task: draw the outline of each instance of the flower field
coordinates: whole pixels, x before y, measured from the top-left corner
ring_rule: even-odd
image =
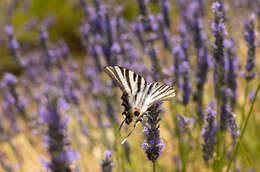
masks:
[[[1,0],[0,5],[0,172],[93,172],[97,171],[108,172],[133,172],[146,171],[161,172],[180,171],[184,172],[195,171],[260,171],[260,165],[260,57],[260,38],[258,33],[260,29],[260,0],[215,1],[197,0],[124,0],[79,0],[75,1],[61,0],[57,1],[47,0]]]

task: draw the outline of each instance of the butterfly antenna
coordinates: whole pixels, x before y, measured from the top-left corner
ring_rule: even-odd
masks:
[[[129,133],[121,143],[122,144],[124,144],[127,140],[127,139],[133,132],[136,127],[136,124],[140,121],[141,121],[139,117],[135,122],[135,123],[132,129]]]
[[[132,129],[129,133],[121,143],[122,144],[124,144],[127,140],[127,138],[131,135],[135,128],[136,127],[132,128]]]
[[[120,132],[121,129],[126,119],[124,119],[121,123],[118,131]]]

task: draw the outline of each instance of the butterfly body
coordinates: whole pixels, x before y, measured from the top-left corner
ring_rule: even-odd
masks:
[[[176,96],[176,92],[174,87],[163,84],[157,83],[159,82],[154,82],[148,83],[143,77],[136,73],[128,69],[118,66],[105,66],[104,70],[113,80],[120,87],[123,92],[121,99],[123,100],[122,105],[126,108],[122,114],[126,116],[125,122],[129,124],[131,123],[133,116],[143,116],[147,109],[155,103],[161,101],[169,100]]]

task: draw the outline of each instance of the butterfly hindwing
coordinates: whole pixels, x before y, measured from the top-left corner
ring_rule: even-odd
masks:
[[[167,100],[171,100],[172,98],[176,96],[176,91],[174,87],[163,84],[160,84],[156,82],[152,82],[155,83],[150,92],[148,99],[148,106],[150,106],[155,103],[158,102]]]

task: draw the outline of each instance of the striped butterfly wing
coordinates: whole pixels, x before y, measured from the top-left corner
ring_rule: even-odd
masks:
[[[176,91],[174,87],[173,86],[169,86],[164,84],[161,84],[157,82],[154,82],[149,85],[152,87],[150,93],[147,98],[147,103],[148,107],[149,107],[155,103],[162,101],[170,100],[176,96]]]
[[[147,82],[144,78],[132,71],[122,67],[118,66],[106,66],[104,69],[104,70],[113,80],[121,89],[122,91],[127,93],[130,97],[134,97],[136,100],[138,97],[138,93],[143,92],[147,84]]]

